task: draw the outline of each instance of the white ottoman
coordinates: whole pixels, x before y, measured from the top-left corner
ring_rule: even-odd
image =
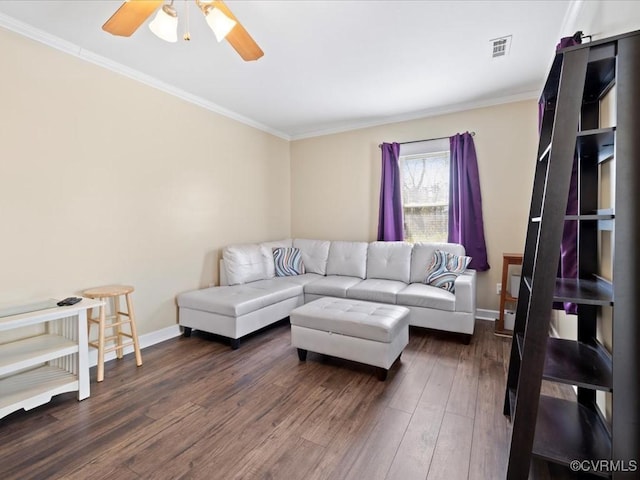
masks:
[[[404,348],[408,343],[408,321],[409,309],[401,306],[381,304],[349,299],[324,297],[294,309],[290,314],[292,346],[297,347],[300,361],[305,361],[308,350],[315,352],[363,363],[377,367],[377,375],[380,380],[385,380],[388,370],[400,356]]]

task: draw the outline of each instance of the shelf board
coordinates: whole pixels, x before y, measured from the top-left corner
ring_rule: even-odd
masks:
[[[565,220],[588,221],[614,220],[615,215],[611,213],[605,214],[597,213],[595,214],[568,215],[565,216]]]
[[[598,210],[597,212],[586,214],[581,214],[565,215],[564,220],[567,221],[589,221],[608,222],[615,219],[615,215],[611,209],[605,210]],[[531,221],[535,223],[541,223],[541,216],[531,217]]]
[[[78,352],[79,348],[77,342],[58,335],[45,334],[16,341],[5,344],[0,349],[0,376],[2,376],[16,371],[26,369],[60,357]]]
[[[581,342],[557,338],[549,338],[547,344],[547,354],[545,364],[544,375],[546,379],[562,383],[566,383],[586,388],[607,391],[612,391],[612,364],[611,359],[601,345],[595,347]]]
[[[71,306],[67,306],[50,308],[33,312],[23,313],[4,317],[0,317],[0,331],[4,331],[31,325],[39,324],[45,322],[62,318],[77,316],[81,311],[104,305],[103,301],[84,298],[78,303]]]
[[[77,376],[59,368],[48,366],[44,366],[0,379],[0,390],[3,394],[0,398],[0,418],[22,408],[29,410],[50,401],[52,396],[71,391],[78,391],[79,385]]]
[[[601,279],[556,279],[554,295],[554,301],[593,305],[613,305],[613,290],[611,284]]]
[[[611,358],[602,346],[594,347],[581,342],[551,337],[547,340],[546,356],[543,374],[543,379],[595,390],[612,391],[612,365]],[[516,335],[520,357],[522,358],[524,340],[521,334]]]
[[[4,305],[0,306],[0,318],[34,312],[58,307],[57,306],[57,300],[53,299],[47,299],[45,300],[37,300],[19,304]]]
[[[613,289],[611,283],[600,278],[594,277],[594,279],[566,279],[556,278],[553,301],[556,302],[567,302],[588,305],[598,305],[600,306],[613,305]],[[532,289],[532,278],[524,276],[525,284],[530,292]]]
[[[600,163],[612,159],[614,155],[615,131],[615,127],[610,127],[601,129],[587,130],[579,132],[577,136],[576,149],[582,160],[595,159]]]
[[[532,454],[545,460],[567,466],[574,460],[611,459],[611,439],[605,426],[597,413],[575,402],[567,400],[541,395],[539,404],[533,449]]]

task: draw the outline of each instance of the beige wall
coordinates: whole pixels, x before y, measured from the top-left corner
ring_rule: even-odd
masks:
[[[403,142],[451,135],[457,132],[474,131],[481,183],[485,232],[491,271],[479,274],[478,291],[478,308],[497,310],[499,304],[494,285],[500,281],[502,252],[523,252],[533,178],[537,140],[537,109],[535,100],[526,101],[368,128],[337,134],[294,141],[291,145],[292,199],[292,236],[297,237],[374,241],[377,233],[380,172],[381,159],[378,144],[384,141]]]
[[[0,85],[0,217],[3,228],[1,255],[0,303],[74,293],[88,287],[113,282],[126,282],[136,285],[135,300],[142,334],[176,323],[175,293],[218,281],[216,260],[223,245],[293,236],[331,239],[374,240],[377,228],[381,141],[407,141],[448,135],[474,129],[482,186],[486,236],[491,270],[479,276],[478,307],[497,309],[496,283],[500,281],[501,253],[522,251],[530,196],[536,140],[535,100],[363,129],[339,134],[288,142],[200,108],[149,87],[4,30],[0,29],[0,54],[4,64]],[[639,2],[584,2],[575,24],[598,38],[638,28]]]
[[[290,235],[290,170],[289,142],[203,109],[92,64],[4,30],[0,29],[0,56],[2,63],[0,82],[0,218],[2,225],[0,256],[0,303],[78,293],[85,288],[112,283],[127,283],[136,286],[134,298],[140,334],[176,324],[175,294],[217,282],[217,260],[220,248],[228,244],[282,238]]]

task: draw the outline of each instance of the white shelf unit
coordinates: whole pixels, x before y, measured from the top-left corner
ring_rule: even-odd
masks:
[[[78,391],[78,401],[89,396],[89,375],[87,329],[87,309],[103,305],[101,301],[88,299],[85,299],[73,306],[51,308],[0,318],[0,332],[36,325],[43,325],[43,333],[18,340],[0,344],[0,419],[19,409],[29,410],[50,401],[54,395],[72,391]]]

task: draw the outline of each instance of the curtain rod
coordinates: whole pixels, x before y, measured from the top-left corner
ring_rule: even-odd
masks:
[[[416,143],[428,141],[438,140],[443,139],[450,138],[450,136],[442,136],[444,137],[439,137],[427,139],[410,141],[404,142],[399,142],[400,145]],[[473,132],[475,131],[469,132],[471,136],[475,136],[475,132]],[[378,147],[380,148],[383,144],[379,144]]]

